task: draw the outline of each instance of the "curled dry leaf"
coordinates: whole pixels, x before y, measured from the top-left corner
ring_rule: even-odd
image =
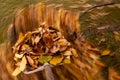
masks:
[[[26,67],[27,61],[25,56],[23,56],[20,66],[20,70],[23,71],[24,71]]]
[[[28,63],[34,68],[36,68],[34,64],[34,61],[31,57],[27,56],[26,56]]]

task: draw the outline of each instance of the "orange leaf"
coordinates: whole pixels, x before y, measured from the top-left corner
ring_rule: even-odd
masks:
[[[55,65],[56,65],[62,62],[63,58],[63,56],[55,56],[55,58],[54,56],[52,60],[50,60],[50,64]]]
[[[109,50],[104,50],[101,54],[102,56],[109,55],[111,51]]]

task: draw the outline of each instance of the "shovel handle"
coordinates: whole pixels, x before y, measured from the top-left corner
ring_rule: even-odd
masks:
[[[46,80],[54,80],[54,74],[53,76],[52,67],[51,69],[50,65],[48,65],[44,66],[44,67],[46,78]]]

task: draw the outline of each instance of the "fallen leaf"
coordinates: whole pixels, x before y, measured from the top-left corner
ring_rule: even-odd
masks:
[[[78,57],[78,53],[77,52],[74,48],[70,48],[70,50],[75,57]]]
[[[48,48],[51,48],[54,42],[53,41],[52,36],[53,38],[52,34],[46,34],[48,33],[44,34],[43,39],[43,40],[45,44]]]
[[[20,70],[23,71],[24,71],[26,67],[27,61],[25,56],[23,56],[20,66]]]
[[[64,57],[62,56],[55,56],[55,58],[54,56],[52,60],[50,60],[50,64],[55,65],[56,65],[62,62],[62,61]]]
[[[35,40],[36,45],[40,40],[41,39],[40,36],[36,36],[34,42]]]
[[[116,41],[120,41],[120,33],[119,33],[115,31],[114,32],[113,31],[114,35]]]
[[[59,51],[59,47],[55,46],[53,46],[50,50],[51,53],[57,53],[55,52]]]
[[[22,58],[24,54],[15,54],[15,57],[18,58]]]
[[[69,42],[65,39],[59,39],[58,41],[58,45],[60,48],[60,52],[65,51],[67,49]]]
[[[19,36],[18,40],[19,40],[24,37],[23,33],[21,32],[20,31]]]
[[[72,55],[71,51],[65,51],[64,54],[65,56],[69,56]]]
[[[23,44],[21,50],[25,50],[29,48],[29,45],[27,44]]]
[[[20,67],[18,67],[13,71],[12,76],[16,76],[21,73]]]
[[[34,61],[30,56],[26,56],[27,59],[29,63],[33,68],[37,68],[38,67],[34,65]]]
[[[66,57],[63,61],[63,63],[70,64],[71,63],[70,59],[66,59]]]
[[[102,56],[109,55],[111,51],[109,50],[104,50],[101,54]]]
[[[41,56],[38,60],[39,62],[43,64],[49,62],[52,58],[52,56]]]

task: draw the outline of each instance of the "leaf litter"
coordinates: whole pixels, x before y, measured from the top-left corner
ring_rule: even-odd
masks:
[[[44,25],[40,26],[37,30],[30,32],[27,33],[23,35],[21,32],[19,35],[19,37],[17,41],[13,47],[14,59],[16,68],[13,73],[13,74],[11,75],[16,76],[23,71],[26,70],[30,71],[38,68],[39,67],[44,65],[44,63],[48,63],[54,66],[56,66],[62,64],[62,63],[69,64],[71,63],[71,57],[73,54],[76,58],[78,56],[77,53],[77,52],[72,46],[64,37],[58,30],[54,29],[53,29],[50,27],[46,27],[45,23]]]

